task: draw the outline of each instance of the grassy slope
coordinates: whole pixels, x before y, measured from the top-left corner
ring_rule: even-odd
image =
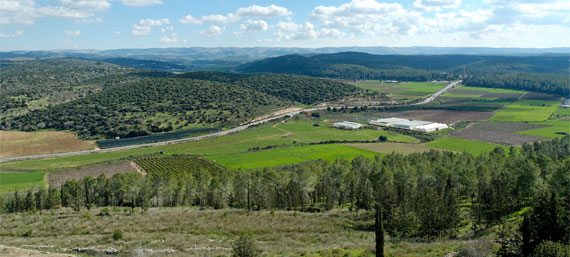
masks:
[[[78,213],[66,207],[50,212],[38,213],[0,214],[3,224],[0,228],[0,241],[5,245],[15,246],[28,245],[52,245],[56,248],[93,247],[100,249],[111,247],[120,250],[149,249],[175,249],[173,256],[227,256],[230,252],[231,244],[244,230],[255,234],[256,244],[267,256],[355,256],[370,257],[374,255],[369,250],[374,248],[374,231],[362,228],[370,226],[370,214],[360,212],[356,214],[345,210],[335,210],[324,213],[301,213],[290,211],[256,211],[248,215],[245,211],[234,209],[210,210],[198,210],[198,208],[151,208],[148,213],[142,214],[137,209],[133,214],[123,213],[121,209],[111,210],[111,216],[99,216],[100,209],[83,210]],[[414,256],[439,257],[454,251],[467,241],[449,240],[426,243],[402,241],[391,241],[387,237],[385,249],[386,256],[397,256],[410,257]],[[123,240],[112,240],[112,231],[122,231]],[[31,229],[32,235],[28,237],[20,236]],[[200,247],[209,248],[208,252]]]
[[[425,145],[426,144],[418,144],[398,143],[385,142],[381,143],[361,143],[347,144],[347,145],[361,149],[380,153],[389,154],[393,152],[404,154],[414,153],[419,152],[429,151],[432,149],[436,149]]]
[[[226,155],[218,155],[206,156],[207,159],[213,160],[217,163],[225,167],[232,169],[249,169],[269,167],[281,166],[309,161],[319,159],[332,161],[338,158],[347,159],[351,159],[359,155],[372,158],[376,153],[369,151],[342,145],[334,144],[330,145],[318,145],[282,148],[245,153]]]
[[[508,152],[508,147],[490,143],[482,142],[471,140],[456,138],[445,137],[428,143],[425,145],[432,147],[444,149],[461,152],[465,151],[474,155],[478,155],[482,153],[487,153],[498,147],[504,148],[504,150]]]

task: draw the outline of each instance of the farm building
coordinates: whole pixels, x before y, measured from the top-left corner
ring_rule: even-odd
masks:
[[[382,126],[390,126],[390,124],[398,122],[402,122],[409,121],[408,119],[396,118],[386,118],[382,119],[372,120],[368,123],[371,125]]]
[[[338,122],[333,124],[333,127],[337,128],[348,129],[358,129],[362,127],[362,124],[353,122],[344,121],[342,122]]]
[[[562,104],[561,107],[564,108],[570,108],[570,99],[565,99]]]
[[[449,128],[446,124],[430,122],[428,121],[411,120],[405,119],[391,117],[393,118],[388,118],[373,120],[370,121],[369,124],[372,125],[388,127],[393,127],[410,130],[420,131],[427,132],[431,132],[439,130]]]

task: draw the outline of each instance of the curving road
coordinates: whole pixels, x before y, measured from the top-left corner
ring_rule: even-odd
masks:
[[[282,118],[286,116],[294,116],[304,112],[309,112],[326,109],[329,107],[319,107],[315,108],[309,108],[274,116],[258,121],[243,125],[227,130],[205,135],[168,141],[135,145],[110,148],[105,149],[87,150],[72,152],[59,153],[35,155],[4,158],[0,158],[0,162],[4,162],[24,160],[39,159],[87,154],[100,153],[125,150],[133,149],[156,146],[168,145],[200,140],[210,138],[217,137],[239,132],[254,126],[274,120]],[[429,97],[420,102],[411,104],[399,105],[397,106],[414,106],[427,104],[450,89],[457,86],[462,80],[452,82]],[[395,105],[386,105],[384,106],[368,106],[371,107],[395,107]],[[355,108],[360,106],[347,106],[347,108]]]

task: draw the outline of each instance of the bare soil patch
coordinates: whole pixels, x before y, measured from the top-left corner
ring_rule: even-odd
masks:
[[[541,100],[552,101],[556,101],[560,100],[560,97],[553,95],[546,94],[542,93],[536,93],[532,92],[534,93],[528,93],[523,96],[522,99],[533,100]]]
[[[94,149],[95,147],[93,142],[85,141],[78,139],[75,134],[67,132],[57,131],[22,132],[20,131],[0,131],[0,158],[13,157],[31,155],[45,154],[77,151],[90,149]]]
[[[456,94],[465,94],[482,95],[489,93],[485,91],[469,90],[461,90],[453,89],[449,91],[449,93]]]
[[[110,177],[117,173],[138,172],[142,172],[129,161],[123,161],[125,162],[120,162],[94,165],[82,167],[75,169],[68,170],[57,172],[52,172],[48,174],[48,183],[50,187],[60,188],[66,180],[73,179],[77,180],[88,176],[97,177],[102,174],[104,174],[108,177]]]
[[[519,131],[540,128],[547,127],[544,125],[523,123],[517,122],[479,122],[468,127],[451,135],[453,137],[479,141],[488,142],[503,145],[519,145],[526,143],[543,140],[548,140],[548,138],[538,136],[524,135],[518,134],[515,132]]]

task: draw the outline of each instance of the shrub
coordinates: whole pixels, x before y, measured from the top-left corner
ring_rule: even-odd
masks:
[[[260,250],[255,247],[253,235],[245,233],[244,233],[235,241],[232,244],[232,257],[252,257],[259,256],[261,252]]]
[[[109,208],[105,207],[106,208],[101,209],[99,215],[100,216],[110,216],[110,213]]]
[[[570,247],[557,242],[546,241],[541,243],[535,248],[535,249],[532,255],[532,257],[553,257],[570,256]]]
[[[460,257],[483,257],[490,256],[492,253],[493,249],[493,245],[490,241],[481,239],[477,240],[471,241],[463,245],[458,249],[458,253],[457,256]]]
[[[122,231],[118,230],[114,230],[116,231],[113,231],[112,235],[112,239],[116,241],[118,240],[122,240],[123,238],[123,236]]]

